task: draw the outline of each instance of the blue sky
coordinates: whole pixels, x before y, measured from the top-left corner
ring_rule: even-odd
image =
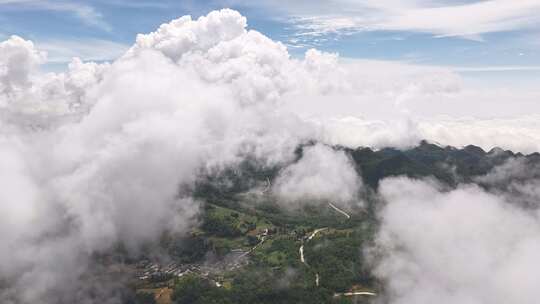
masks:
[[[255,29],[274,39],[287,44],[292,55],[299,56],[308,48],[314,47],[326,51],[337,52],[343,57],[405,61],[419,64],[452,66],[465,68],[466,73],[501,74],[516,77],[531,76],[537,79],[540,62],[540,0],[439,1],[425,0],[393,0],[267,1],[227,0],[199,1],[99,0],[90,1],[24,0],[0,0],[0,34],[3,38],[15,34],[34,41],[39,47],[48,51],[51,64],[62,65],[74,56],[97,61],[113,59],[133,42],[137,33],[146,33],[154,30],[161,24],[183,15],[190,14],[195,18],[214,9],[230,7],[238,10],[247,17],[250,28]]]

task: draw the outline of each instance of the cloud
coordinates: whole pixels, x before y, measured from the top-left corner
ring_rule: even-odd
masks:
[[[378,148],[389,147],[407,148],[416,145],[420,140],[424,139],[444,145],[463,147],[472,143],[487,151],[493,148],[498,147],[516,152],[531,153],[539,151],[540,147],[537,143],[539,139],[540,127],[537,122],[539,118],[535,115],[510,118],[491,119],[443,117],[429,119],[425,118],[412,119],[405,116],[398,119],[384,119],[378,120],[349,116],[322,118],[313,118],[313,122],[320,126],[322,136],[328,143],[345,145],[351,147],[365,146]]]
[[[536,139],[539,133],[539,127],[536,122],[538,118],[534,115],[503,119],[476,119],[472,118],[439,120],[440,121],[427,121],[419,123],[419,128],[424,138],[429,138],[445,144],[460,146],[464,146],[466,142],[474,143],[488,150],[495,147],[500,147],[526,153],[532,153],[540,150],[540,147],[536,145]]]
[[[473,67],[475,66],[472,66],[468,67],[448,67],[459,72],[502,72],[523,71],[540,71],[540,66],[481,66]]]
[[[380,213],[381,227],[376,240],[380,255],[374,272],[385,281],[386,293],[389,303],[533,303],[537,301],[538,292],[534,282],[540,278],[535,254],[540,248],[540,221],[536,212],[527,212],[498,196],[487,193],[475,186],[465,185],[446,192],[431,182],[415,180],[400,177],[385,180],[381,183],[380,194],[387,203]]]
[[[237,12],[232,10],[225,10],[221,11],[214,11],[205,16],[200,17],[196,22],[189,16],[182,17],[167,24],[163,24],[157,31],[146,35],[139,35],[133,53],[140,49],[149,48],[153,48],[162,52],[167,56],[174,60],[180,59],[181,55],[189,51],[204,51],[209,49],[222,41],[229,41],[240,36],[246,32],[247,20]]]
[[[106,5],[122,7],[126,8],[141,9],[141,8],[146,9],[170,9],[171,5],[171,4],[166,1],[161,2],[149,1],[137,1],[135,2],[127,0],[110,0],[106,1],[100,0],[101,3]]]
[[[322,120],[318,119],[314,120],[314,123],[318,124],[322,130],[322,136],[328,143],[344,145],[350,147],[370,147],[377,148],[392,147],[405,148],[414,146],[424,138],[419,129],[416,123],[410,120],[385,121],[381,120],[371,120],[354,117],[350,117],[331,118]]]
[[[39,65],[46,61],[46,53],[36,49],[34,43],[25,40],[17,36],[13,36],[0,44],[0,53],[2,57],[0,61],[0,115],[4,120],[13,122],[16,120],[18,125],[31,124],[38,127],[43,119],[48,120],[47,124],[53,123],[49,116],[58,117],[72,113],[76,107],[82,105],[86,89],[99,81],[107,68],[107,64],[83,63],[79,58],[74,58],[65,73],[42,75],[39,71]],[[17,117],[21,114],[27,117]]]
[[[332,202],[339,205],[347,205],[357,203],[359,192],[361,188],[362,182],[354,168],[354,164],[350,158],[342,151],[337,151],[327,146],[319,144],[302,149],[302,156],[298,162],[290,165],[282,170],[273,185],[272,191],[282,202],[291,204],[300,202],[309,203]]]
[[[120,242],[134,255],[142,245],[156,240],[165,231],[187,233],[194,226],[200,204],[183,190],[194,184],[200,172],[234,166],[248,156],[267,163],[289,163],[294,157],[294,151],[299,144],[316,136],[314,127],[277,107],[286,91],[303,88],[295,77],[303,75],[314,91],[332,55],[312,54],[307,62],[290,58],[285,47],[254,31],[247,31],[245,18],[235,11],[221,10],[195,20],[184,17],[162,26],[156,32],[139,36],[135,45],[120,58],[109,64],[100,64],[74,59],[66,72],[41,74],[38,68],[41,58],[32,43],[17,37],[2,43],[0,67],[3,78],[2,107],[0,113],[0,152],[1,184],[11,188],[0,196],[1,229],[4,235],[0,255],[1,280],[10,283],[0,291],[0,301],[18,303],[102,303],[101,299],[92,298],[93,280],[87,280],[95,266],[91,256],[107,252]],[[22,70],[19,62],[28,62]]]
[[[526,208],[535,210],[539,207],[540,193],[540,166],[535,163],[535,157],[516,157],[508,160],[500,166],[496,167],[486,175],[475,178],[475,182],[490,189],[507,200]],[[502,149],[499,153],[505,153]]]
[[[201,205],[183,190],[193,185],[200,173],[235,166],[247,157],[269,164],[288,165],[274,186],[277,194],[296,200],[303,196],[316,200],[337,199],[336,203],[349,204],[362,189],[356,172],[345,155],[324,145],[343,143],[347,145],[408,145],[428,135],[454,143],[478,143],[485,145],[501,142],[530,149],[537,148],[533,140],[539,133],[534,118],[499,121],[454,120],[430,122],[415,115],[417,111],[428,115],[439,108],[458,106],[439,102],[456,98],[463,104],[468,96],[513,96],[513,92],[467,93],[458,74],[448,69],[382,62],[342,62],[337,55],[310,49],[301,60],[291,57],[285,46],[247,27],[247,20],[236,11],[224,9],[196,19],[182,17],[161,26],[154,32],[140,35],[127,52],[110,63],[102,64],[73,59],[66,72],[42,74],[38,67],[46,59],[33,43],[14,36],[0,45],[0,184],[10,188],[0,195],[0,230],[4,241],[0,246],[0,274],[10,284],[0,292],[1,302],[30,303],[38,301],[46,303],[102,303],[87,295],[95,287],[84,279],[95,266],[90,256],[107,251],[120,242],[134,254],[143,244],[154,241],[163,231],[187,232],[197,223],[194,219]],[[343,108],[351,117],[328,124],[341,101],[359,106],[360,111]],[[304,157],[293,164],[295,148],[311,139],[322,143],[305,149]],[[388,122],[375,120],[369,111],[394,114],[392,129],[387,130]],[[305,115],[307,110],[317,110],[328,116]],[[352,117],[364,112],[370,119]],[[294,108],[295,101],[304,107]],[[435,105],[421,109],[430,102]]]
[[[456,36],[473,37],[485,33],[516,30],[530,27],[538,25],[537,13],[540,9],[540,4],[536,1],[532,0],[523,1],[517,4],[513,1],[503,0],[492,0],[452,6],[430,7],[425,7],[407,10],[382,25],[383,28],[393,30],[404,30],[425,32],[432,33],[443,36]],[[464,22],[457,23],[453,22],[458,15]]]
[[[124,44],[106,40],[96,39],[74,39],[70,40],[45,40],[36,42],[36,46],[41,50],[47,52],[47,63],[69,63],[75,56],[85,61],[111,61],[117,59],[127,51],[130,46]]]
[[[477,177],[475,181],[484,185],[502,187],[513,186],[512,183],[532,183],[540,177],[540,166],[537,165],[534,158],[528,159],[527,157],[521,156],[522,157],[511,158],[501,165],[496,167],[486,175]],[[502,154],[506,152],[499,149],[498,154]],[[494,157],[498,157],[497,153]]]
[[[316,12],[304,14],[291,5],[283,4],[289,9],[288,13],[296,16],[291,21],[299,30],[301,36],[318,36],[330,34],[347,34],[365,31],[402,31],[428,33],[439,37],[444,36],[456,36],[468,39],[481,40],[481,34],[527,29],[538,25],[540,21],[537,17],[540,10],[540,6],[537,1],[533,0],[520,1],[519,3],[509,0],[495,0],[461,3],[426,1],[348,1],[342,0],[331,6],[316,2],[313,7],[324,8]],[[455,23],[456,18],[462,21]],[[324,14],[319,13],[324,10]]]
[[[17,36],[12,36],[7,40],[0,43],[0,92],[4,94],[10,94],[25,87],[29,86],[30,79],[29,81],[30,74],[44,59],[46,55],[35,50],[33,43],[29,41],[26,41]]]
[[[487,85],[477,83],[464,76],[454,68],[446,67],[418,65],[402,62],[366,60],[337,59],[335,64],[331,64],[321,72],[325,82],[319,81],[315,83],[320,89],[312,92],[307,90],[284,94],[284,107],[305,119],[318,125],[322,136],[326,142],[354,147],[360,146],[381,147],[393,146],[408,147],[415,145],[423,139],[460,147],[473,143],[487,150],[497,146],[526,153],[538,151],[537,138],[540,130],[535,113],[538,109],[536,102],[540,96],[540,91],[530,85],[512,86],[491,82]],[[324,83],[332,84],[330,89],[321,94]],[[316,62],[328,62],[322,60]]]
[[[56,1],[40,0],[0,0],[0,6],[6,6],[12,9],[29,10],[40,10],[62,12],[68,12],[72,14],[77,18],[87,25],[99,28],[105,31],[112,31],[111,27],[107,22],[103,20],[103,16],[100,12],[96,11],[94,7],[80,3]]]

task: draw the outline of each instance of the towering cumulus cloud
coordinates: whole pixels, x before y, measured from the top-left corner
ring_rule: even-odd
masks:
[[[536,284],[540,276],[536,254],[540,249],[540,219],[536,211],[523,209],[497,195],[490,194],[475,186],[461,186],[454,190],[445,193],[435,183],[404,178],[385,179],[379,191],[388,204],[380,214],[382,223],[377,242],[382,255],[376,267],[376,272],[386,283],[389,303],[537,303],[539,294]]]
[[[0,71],[0,91],[4,94],[10,94],[29,86],[30,82],[29,78],[31,73],[35,68],[44,58],[43,54],[36,51],[32,42],[26,41],[19,37],[14,36],[0,44],[0,56],[1,54],[0,65],[2,68]]]
[[[234,165],[247,156],[272,164],[290,162],[299,143],[317,136],[317,129],[278,108],[283,93],[300,89],[305,82],[317,88],[316,82],[324,81],[324,71],[317,72],[319,63],[325,67],[332,55],[317,53],[305,61],[291,59],[285,47],[254,31],[247,31],[245,18],[233,10],[221,10],[195,20],[186,16],[161,26],[156,32],[138,36],[136,44],[123,56],[111,64],[84,63],[75,58],[65,73],[40,74],[37,67],[46,57],[29,42],[15,36],[0,44],[0,181],[2,188],[0,196],[0,303],[115,303],[119,298],[96,285],[101,280],[89,280],[92,257],[121,243],[133,253],[144,243],[155,241],[164,230],[186,233],[194,225],[199,206],[184,189],[192,185],[201,171]],[[313,153],[323,152],[324,160],[337,158],[339,166],[346,165],[346,157],[329,149],[318,147]]]
[[[83,63],[79,58],[74,58],[65,73],[56,74],[52,73],[43,75],[38,70],[39,64],[46,62],[46,54],[37,50],[32,42],[24,40],[17,36],[13,36],[0,44],[0,115],[3,121],[19,125],[30,124],[34,126],[39,126],[55,124],[59,118],[74,114],[74,109],[82,110],[86,92],[90,87],[98,83],[109,64]]]

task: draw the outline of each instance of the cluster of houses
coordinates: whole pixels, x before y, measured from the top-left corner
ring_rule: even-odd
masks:
[[[136,265],[136,277],[140,280],[144,281],[161,282],[169,280],[175,277],[181,277],[188,274],[194,274],[202,277],[209,278],[222,272],[235,270],[244,266],[248,263],[247,256],[260,245],[264,242],[265,238],[275,233],[275,230],[270,229],[262,229],[255,235],[260,242],[250,250],[238,249],[234,249],[225,257],[213,260],[208,260],[202,263],[190,264],[182,264],[175,262],[170,262],[166,264],[162,264],[158,262],[153,262],[147,259],[139,261]]]
[[[165,281],[175,277],[181,277],[188,274],[195,274],[199,276],[207,278],[212,274],[218,272],[235,270],[243,266],[247,263],[247,259],[244,259],[246,251],[240,250],[234,250],[228,257],[213,262],[209,262],[202,264],[180,264],[175,262],[171,262],[163,265],[157,262],[151,262],[148,260],[144,260],[137,263],[136,268],[137,268],[136,275],[139,280],[145,280],[157,282]]]
[[[139,280],[162,281],[167,280],[173,277],[181,277],[187,274],[192,273],[200,273],[200,266],[191,264],[185,265],[181,265],[174,262],[169,263],[165,265],[155,262],[151,262],[148,260],[143,260],[137,263],[137,270],[136,275]]]

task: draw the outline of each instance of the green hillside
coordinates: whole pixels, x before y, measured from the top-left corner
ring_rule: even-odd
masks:
[[[269,167],[253,159],[245,160],[241,166],[203,175],[193,190],[193,196],[205,203],[199,218],[200,226],[188,236],[167,235],[162,239],[161,247],[179,265],[192,265],[192,270],[180,275],[169,275],[152,280],[144,280],[136,284],[138,290],[153,290],[157,292],[166,288],[171,294],[167,301],[180,304],[216,303],[369,303],[382,289],[382,283],[376,280],[364,259],[362,250],[371,244],[378,224],[374,211],[379,201],[373,196],[382,178],[403,175],[413,178],[432,178],[451,188],[459,183],[470,182],[511,158],[521,157],[532,164],[540,164],[540,157],[535,154],[526,156],[497,148],[487,152],[476,146],[468,146],[463,148],[443,147],[423,141],[416,147],[404,151],[391,148],[376,150],[365,148],[350,149],[339,147],[333,148],[345,152],[353,162],[365,185],[363,192],[359,194],[367,204],[363,208],[357,207],[347,210],[349,218],[329,206],[328,202],[312,202],[291,210],[285,208],[270,194],[260,190],[261,186],[274,180],[282,168],[278,166]],[[302,157],[303,149],[315,143],[309,143],[298,148],[296,162]]]

